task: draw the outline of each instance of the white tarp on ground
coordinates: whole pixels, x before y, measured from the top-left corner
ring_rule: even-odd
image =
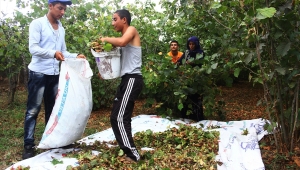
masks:
[[[259,147],[258,141],[268,134],[263,128],[266,122],[264,119],[255,119],[251,120],[233,121],[226,122],[222,122],[211,120],[205,120],[195,123],[189,124],[201,128],[200,124],[204,124],[204,128],[211,126],[219,126],[222,128],[214,129],[220,132],[219,147],[219,151],[216,159],[224,164],[218,166],[218,170],[264,170],[264,164],[263,164]],[[65,170],[68,165],[77,166],[79,161],[74,158],[69,158],[63,157],[64,154],[71,151],[73,149],[63,149],[60,148],[49,150],[29,159],[21,161],[6,169],[8,170],[20,166],[30,166],[30,170],[47,170],[54,169]],[[173,127],[178,127],[178,123],[189,123],[189,120],[170,120],[165,118],[161,118],[155,115],[140,115],[132,118],[132,134],[149,129],[155,132],[161,132]],[[88,144],[91,144],[95,141],[110,141],[115,139],[115,138],[111,128],[101,132],[88,136],[78,141]],[[62,164],[53,165],[51,162],[54,158],[64,162]],[[241,135],[246,128],[250,134],[247,135]]]

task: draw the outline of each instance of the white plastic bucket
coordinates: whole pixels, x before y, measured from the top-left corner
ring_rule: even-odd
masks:
[[[110,52],[97,52],[92,49],[91,50],[92,54],[95,58],[96,63],[101,76],[104,79],[112,79],[120,77],[121,65],[120,60],[121,52],[120,54],[120,49],[119,47],[114,50]]]

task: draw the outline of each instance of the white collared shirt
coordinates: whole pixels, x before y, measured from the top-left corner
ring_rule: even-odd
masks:
[[[32,59],[28,67],[30,70],[48,75],[59,75],[59,61],[54,58],[55,52],[58,51],[62,52],[65,58],[75,58],[77,55],[77,53],[69,53],[66,48],[65,37],[65,31],[60,21],[58,21],[58,29],[54,30],[46,15],[45,16],[34,20],[30,23],[29,30],[29,50],[32,55]]]

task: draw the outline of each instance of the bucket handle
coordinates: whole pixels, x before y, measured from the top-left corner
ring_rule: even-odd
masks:
[[[108,55],[104,57],[106,58],[104,59],[112,59],[112,56]]]

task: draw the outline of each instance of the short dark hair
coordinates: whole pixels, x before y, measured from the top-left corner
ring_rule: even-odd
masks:
[[[127,21],[128,25],[130,25],[131,21],[131,15],[129,11],[125,9],[120,9],[122,10],[118,10],[114,12],[117,13],[119,15],[120,19],[123,19],[125,17]]]
[[[176,43],[179,47],[179,45],[178,41],[174,40],[173,39],[170,43],[170,47],[172,43]]]

